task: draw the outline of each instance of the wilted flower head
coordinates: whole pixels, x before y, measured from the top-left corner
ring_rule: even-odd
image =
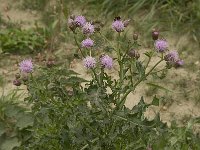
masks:
[[[102,66],[108,69],[111,69],[113,66],[113,60],[110,56],[106,55],[104,55],[100,57],[100,62]]]
[[[166,40],[156,40],[155,43],[155,48],[158,50],[156,51],[163,53],[161,52],[165,52],[166,48],[167,50],[168,44]]]
[[[123,22],[120,20],[114,20],[112,24],[112,28],[116,31],[118,32],[122,32],[123,31],[125,27]]]
[[[88,22],[83,26],[82,30],[84,35],[85,34],[93,34],[94,32],[94,25],[93,25],[89,22]]]
[[[85,17],[83,16],[76,16],[74,20],[76,25],[76,26],[81,27],[83,27],[85,25],[86,21]]]
[[[171,51],[166,55],[165,55],[164,59],[167,61],[176,62],[179,58],[178,52],[176,51]]]
[[[83,61],[85,67],[89,69],[92,68],[94,68],[96,66],[96,62],[95,58],[91,57],[92,56],[87,56]]]
[[[88,48],[93,46],[94,45],[94,41],[89,38],[88,38],[84,40],[83,40],[81,44],[82,44],[82,47],[84,47]]]
[[[31,59],[27,59],[25,60],[24,60],[19,64],[20,68],[21,71],[27,73],[31,73],[33,71],[33,67],[32,60]]]

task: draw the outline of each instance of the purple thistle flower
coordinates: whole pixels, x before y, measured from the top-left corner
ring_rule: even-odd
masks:
[[[113,20],[112,27],[113,29],[118,32],[122,32],[123,31],[125,27],[124,28],[124,23],[120,20],[115,20],[114,22]]]
[[[89,38],[88,38],[84,40],[83,40],[81,44],[82,44],[82,47],[84,47],[88,48],[93,46],[94,45],[94,41]]]
[[[96,65],[96,61],[94,57],[88,56],[83,60],[83,62],[85,67],[89,69],[94,68]]]
[[[76,16],[74,20],[76,25],[76,26],[81,27],[82,27],[86,24],[86,20],[84,16]]]
[[[28,59],[24,60],[19,64],[20,68],[21,71],[27,73],[31,73],[33,70],[33,64],[31,59]]]
[[[85,34],[93,34],[95,30],[94,25],[93,25],[89,22],[88,22],[83,26],[82,30],[84,35]]]
[[[156,40],[155,43],[155,49],[156,47],[157,51],[163,53],[161,52],[165,52],[166,48],[167,50],[168,44],[166,41],[167,40]]]
[[[102,66],[108,69],[111,69],[113,66],[113,60],[110,56],[106,55],[104,55],[100,57],[100,62]]]
[[[179,58],[178,52],[176,51],[171,51],[166,55],[165,55],[164,59],[167,61],[174,62],[176,62]]]

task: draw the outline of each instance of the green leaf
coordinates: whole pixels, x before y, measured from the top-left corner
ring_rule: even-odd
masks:
[[[3,150],[13,150],[13,148],[18,147],[21,145],[21,141],[20,143],[19,141],[15,136],[14,138],[10,138],[5,140],[5,142],[1,145],[0,149]]]
[[[17,121],[16,126],[20,128],[21,129],[25,128],[29,126],[32,126],[33,124],[33,117],[29,114],[28,114],[21,116]]]

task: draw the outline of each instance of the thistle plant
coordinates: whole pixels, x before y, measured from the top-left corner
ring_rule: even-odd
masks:
[[[133,40],[123,40],[124,34],[128,27],[130,19],[123,21],[120,17],[116,17],[108,29],[113,30],[114,40],[112,41],[103,34],[98,22],[89,20],[83,16],[76,16],[72,15],[68,21],[69,27],[73,33],[74,40],[82,60],[83,69],[87,70],[92,76],[92,80],[88,80],[78,77],[79,73],[61,66],[53,66],[49,68],[37,67],[38,75],[30,78],[26,84],[29,90],[29,96],[25,99],[32,104],[32,111],[35,117],[31,137],[23,143],[22,149],[54,149],[58,150],[67,149],[71,150],[76,149],[84,150],[97,149],[121,150],[168,149],[199,149],[198,137],[192,133],[192,126],[181,128],[174,126],[170,128],[160,120],[159,111],[153,120],[148,120],[144,115],[148,107],[153,106],[159,106],[159,98],[154,96],[151,103],[146,104],[142,95],[139,103],[132,108],[125,107],[125,103],[129,94],[134,91],[141,83],[147,81],[152,74],[174,67],[182,66],[183,62],[179,57],[176,51],[170,51],[166,40],[160,39],[158,33],[152,37],[153,44],[151,49],[141,54],[141,45],[138,41],[138,33],[133,33]],[[99,37],[101,41],[104,41],[104,45],[97,49],[98,43],[95,37]],[[161,62],[167,62],[163,69],[159,67]],[[108,72],[113,71],[117,76],[115,78]],[[111,47],[112,51],[105,50],[107,45]],[[152,60],[156,57],[157,62],[152,65]],[[146,57],[145,61],[141,60]]]
[[[95,56],[90,48],[94,45],[95,41],[90,38],[91,34],[98,34],[105,40],[110,44],[111,42],[104,36],[98,31],[94,33],[94,25],[88,23],[84,20],[85,25],[81,26],[76,26],[76,23],[74,23],[73,31],[76,44],[79,50],[82,55],[84,66],[92,72],[94,82],[95,82],[100,90],[106,90],[106,80],[105,76],[110,76],[104,72],[105,69],[111,69],[115,66],[119,66],[118,75],[118,79],[111,82],[115,83],[115,87],[110,87],[113,93],[113,97],[112,101],[115,105],[117,109],[123,109],[127,96],[136,89],[138,85],[142,82],[146,81],[151,74],[153,72],[157,69],[160,69],[159,64],[165,61],[166,65],[164,69],[171,67],[182,66],[183,64],[181,59],[180,61],[177,51],[168,51],[168,42],[164,39],[159,39],[159,33],[156,29],[152,31],[152,39],[154,43],[153,47],[145,53],[143,55],[147,56],[148,62],[143,62],[139,59],[141,54],[139,49],[141,49],[140,45],[138,42],[138,36],[135,32],[133,35],[133,42],[126,41],[128,46],[126,49],[120,45],[120,38],[128,26],[130,20],[123,21],[120,17],[116,17],[112,23],[111,27],[115,33],[116,41],[117,45],[110,45],[114,50],[112,56],[117,58],[112,58],[106,54],[102,51],[102,56]],[[80,30],[84,31],[82,33],[87,39],[83,40],[81,43],[77,42],[77,38],[78,34],[81,34]],[[153,57],[158,57],[159,59],[151,68],[149,65]],[[71,27],[71,22],[68,26]]]

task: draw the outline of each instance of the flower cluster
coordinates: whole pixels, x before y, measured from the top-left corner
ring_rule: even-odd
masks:
[[[183,60],[182,61],[179,57],[179,55],[177,51],[171,51],[167,54],[166,54],[164,58],[167,63],[168,66],[172,66],[176,68],[183,66],[184,63]]]

